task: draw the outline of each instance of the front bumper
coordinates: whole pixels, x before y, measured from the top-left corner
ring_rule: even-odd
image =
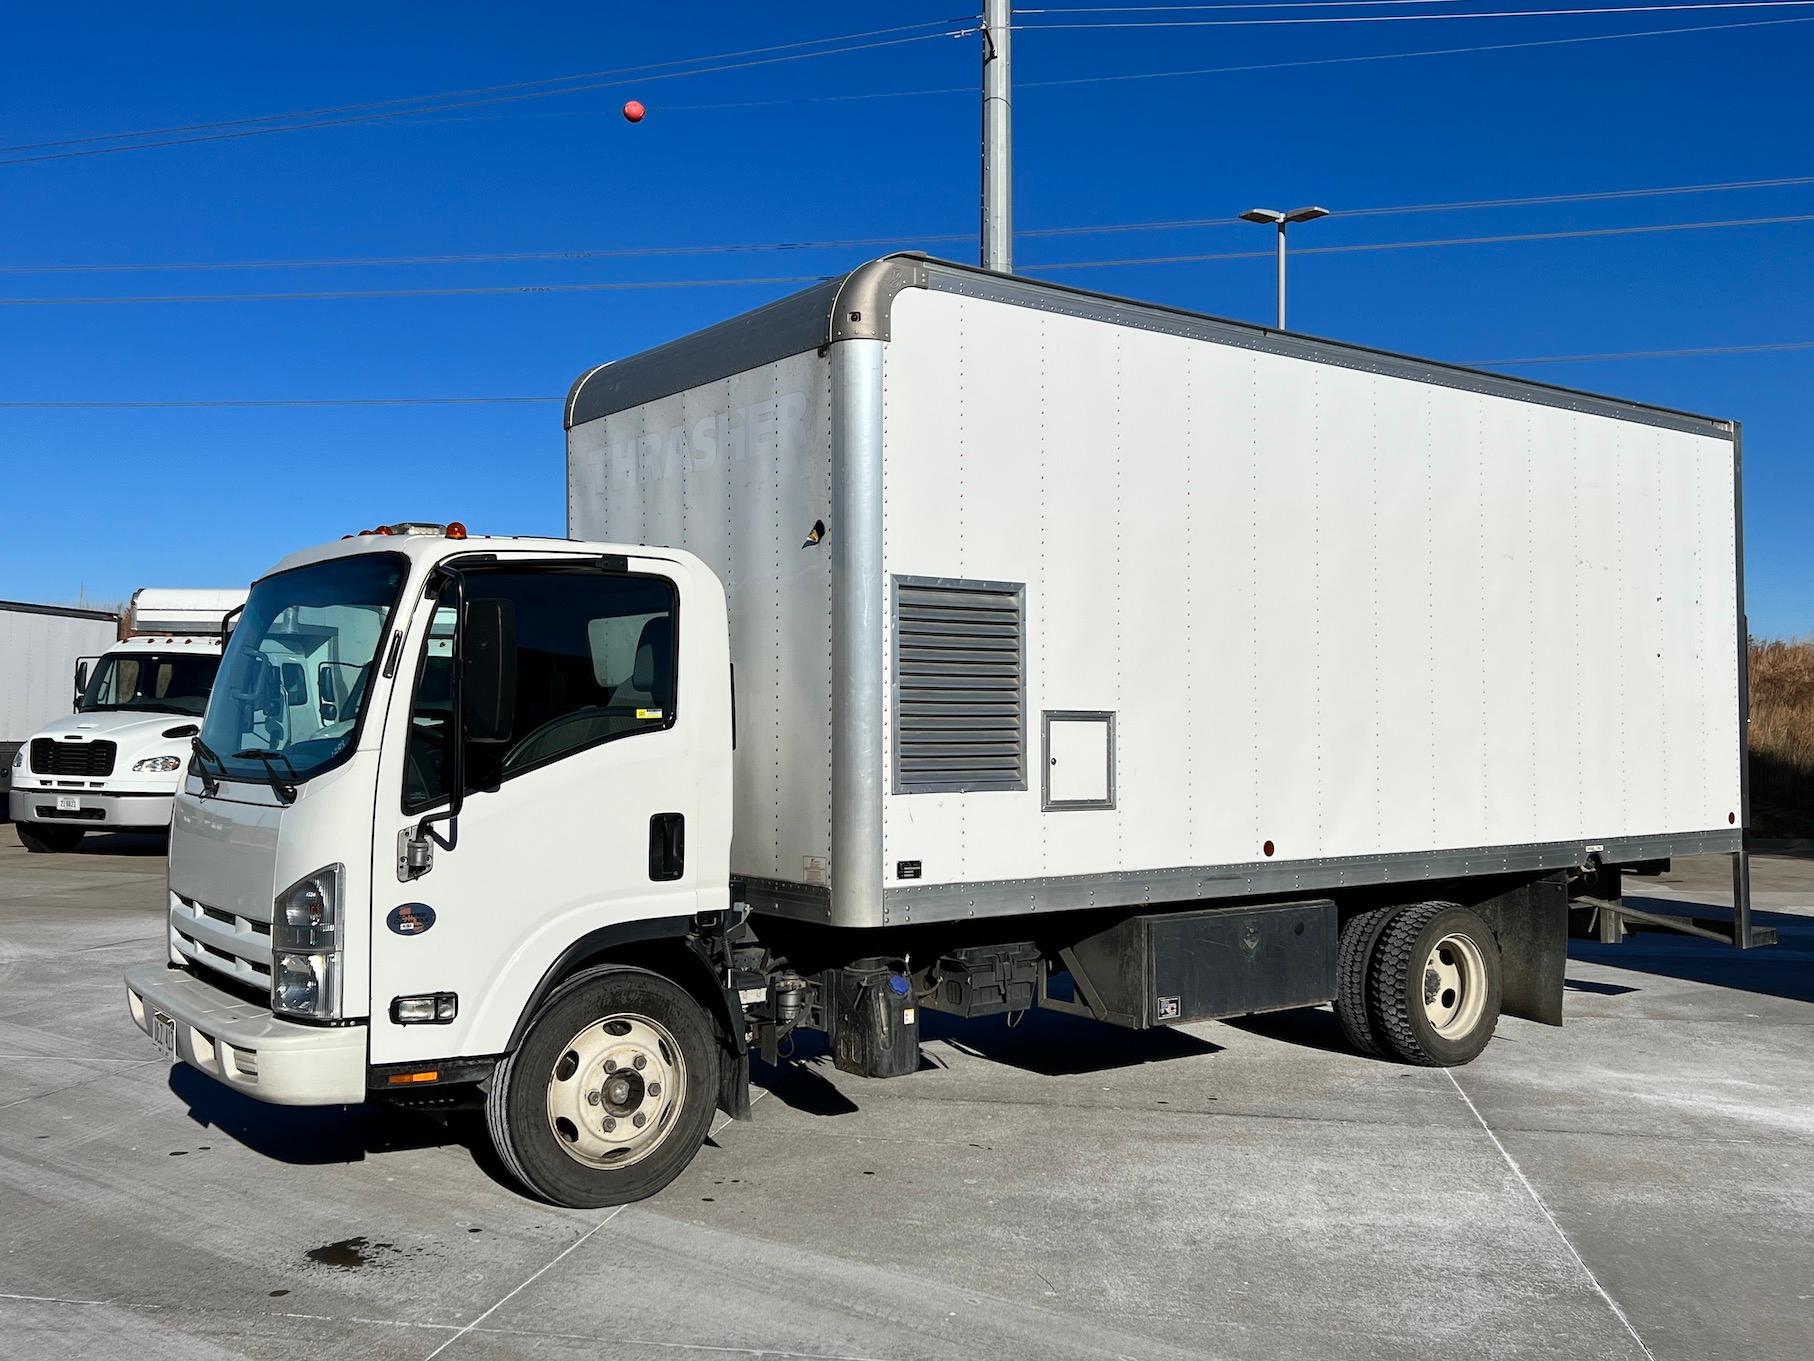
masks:
[[[132,967],[125,975],[130,1013],[137,1026],[149,1036],[153,1010],[173,1019],[179,1059],[211,1077],[258,1100],[281,1105],[357,1104],[366,1098],[367,1026],[363,1024],[329,1027],[305,1025],[277,1018],[266,1008],[227,993],[186,972],[155,962]]]
[[[38,822],[90,830],[104,830],[128,828],[166,829],[172,820],[173,793],[115,793],[98,791],[46,788],[22,788],[15,786],[8,795],[9,815],[14,822]],[[75,811],[58,811],[58,796],[75,799],[78,806]]]

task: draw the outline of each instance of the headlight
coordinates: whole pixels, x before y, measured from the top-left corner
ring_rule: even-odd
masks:
[[[340,1008],[340,966],[339,903],[344,867],[338,863],[307,875],[275,898],[271,937],[273,956],[271,1000],[273,1011],[319,1017],[336,1017]]]
[[[273,957],[271,1000],[273,1011],[312,1017],[333,1017],[338,1010],[339,976],[339,956],[328,954],[278,954]]]
[[[25,762],[27,747],[22,744],[16,753],[12,763],[14,769],[18,769],[23,768]]]
[[[174,755],[168,755],[144,759],[137,762],[131,768],[133,773],[162,772],[171,772],[179,769],[182,764],[182,758]]]

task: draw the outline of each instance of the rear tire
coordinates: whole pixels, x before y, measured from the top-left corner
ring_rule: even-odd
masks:
[[[15,824],[18,840],[29,853],[52,853],[73,851],[81,843],[84,833],[81,828],[34,822],[20,822]]]
[[[1370,968],[1381,934],[1406,905],[1395,904],[1354,913],[1341,927],[1338,949],[1338,988],[1334,1004],[1335,1014],[1350,1045],[1364,1055],[1379,1058],[1388,1057],[1388,1044],[1372,1011],[1369,993]]]
[[[719,1055],[712,1022],[687,990],[659,975],[631,968],[587,974],[558,990],[541,1009],[517,1050],[499,1064],[487,1093],[486,1114],[491,1140],[505,1165],[530,1193],[557,1205],[585,1209],[629,1203],[656,1194],[686,1168],[705,1139],[716,1104]]]
[[[1368,979],[1372,1013],[1391,1052],[1404,1062],[1425,1066],[1455,1066],[1475,1059],[1492,1037],[1500,1013],[1502,997],[1501,958],[1496,939],[1483,919],[1471,909],[1448,903],[1432,902],[1408,906],[1389,921],[1377,944]]]

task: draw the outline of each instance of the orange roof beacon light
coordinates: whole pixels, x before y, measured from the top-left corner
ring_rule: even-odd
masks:
[[[467,538],[469,532],[463,522],[453,521],[446,526],[445,537],[456,540],[463,540]]]

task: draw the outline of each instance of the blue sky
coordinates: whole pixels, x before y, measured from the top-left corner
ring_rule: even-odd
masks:
[[[925,237],[975,231],[977,39],[937,37],[883,48],[350,126],[0,166],[0,296],[5,299],[429,288],[820,275],[880,251],[851,247],[757,253],[211,271],[29,273],[18,267],[279,260]],[[1246,206],[1324,203],[1338,214],[1293,238],[1306,247],[1814,214],[1814,185],[1458,211],[1343,216],[1358,209],[1814,175],[1805,87],[1814,22],[1417,58],[1073,85],[1040,82],[1807,18],[1814,6],[1542,18],[1036,32],[1042,23],[1456,13],[1465,3],[1066,17],[1052,3],[1016,36],[1017,225],[1022,230],[1212,217],[1232,221],[1187,229],[1021,240],[1016,265],[1261,249],[1265,231],[1231,219]],[[245,582],[289,549],[383,519],[463,517],[478,531],[562,532],[563,439],[556,405],[125,410],[0,408],[0,462],[7,510],[0,598],[121,600],[136,586]],[[506,21],[495,5],[258,7],[240,5],[28,7],[12,15],[0,89],[0,141],[9,146],[527,81],[950,18],[967,5],[551,5]],[[755,305],[790,286],[750,285],[390,299],[0,306],[0,403],[561,394],[578,371]],[[1813,341],[1814,221],[1718,229],[1297,257],[1292,270],[1293,328],[1456,361]],[[1515,372],[1744,421],[1751,623],[1767,636],[1814,634],[1808,351],[1545,365]],[[1237,318],[1269,319],[1272,275],[1264,260],[1089,268],[1052,277]],[[650,111],[634,128],[616,110],[632,96]],[[972,243],[930,247],[969,260]]]

